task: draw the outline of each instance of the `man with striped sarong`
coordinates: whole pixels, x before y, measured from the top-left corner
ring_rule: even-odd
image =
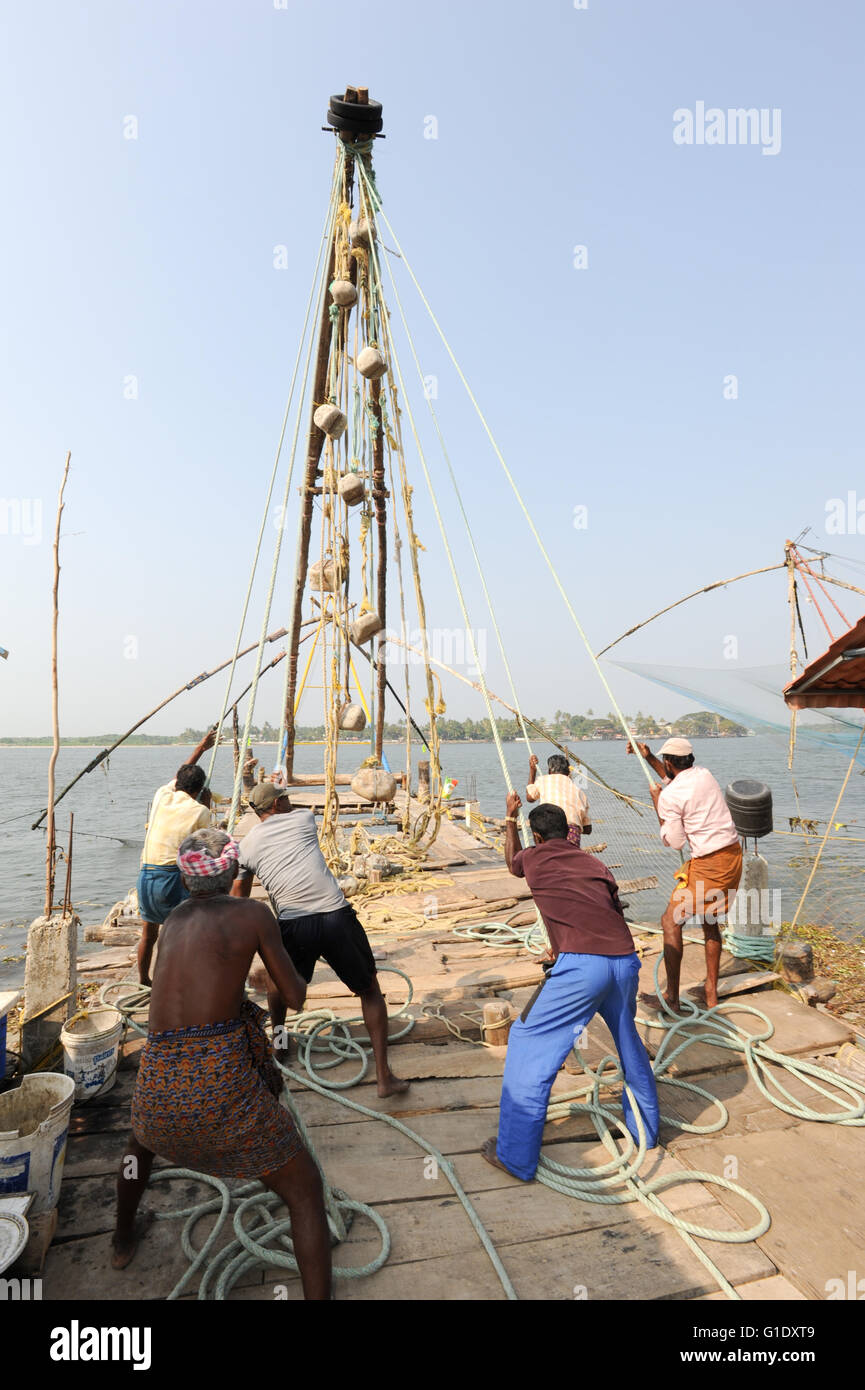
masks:
[[[122,1161],[117,1185],[118,1201],[112,1265],[122,1269],[131,1261],[145,1225],[136,1225],[136,1214],[156,1153],[179,1167],[228,1178],[257,1179],[284,1200],[291,1218],[291,1238],[306,1299],[327,1300],[331,1292],[331,1253],[320,1174],[288,1111],[278,1103],[283,1085],[263,1026],[264,1012],[245,999],[245,981],[256,951],[293,1009],[301,1009],[307,989],[283,947],[276,921],[265,904],[231,898],[228,892],[237,871],[238,843],[223,832],[205,828],[188,837],[180,846],[177,860],[189,898],[171,912],[163,927],[151,996],[148,1037],[142,1053],[132,1105],[132,1134]]]

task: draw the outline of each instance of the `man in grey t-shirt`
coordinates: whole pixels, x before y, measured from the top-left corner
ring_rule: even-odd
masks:
[[[264,781],[249,794],[249,803],[260,821],[240,842],[239,871],[231,891],[233,896],[248,897],[256,875],[271,899],[286,950],[302,978],[310,983],[317,960],[322,957],[344,984],[359,997],[374,1056],[379,1097],[407,1091],[409,1083],[395,1077],[389,1067],[387,1053],[388,1025],[387,1007],[378,982],[374,959],[363,927],[326,864],[319,843],[314,812],[305,808],[293,808],[286,792]],[[267,982],[268,1005],[275,1032],[284,1026],[288,1005],[269,976]]]

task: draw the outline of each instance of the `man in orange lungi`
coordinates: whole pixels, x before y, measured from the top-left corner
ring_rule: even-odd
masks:
[[[661,919],[664,936],[664,956],[667,982],[664,997],[669,1009],[680,1013],[679,984],[683,947],[682,924],[689,918],[695,917],[704,930],[706,961],[705,997],[707,1009],[716,1006],[721,944],[720,928],[738,888],[742,871],[742,849],[734,823],[719,784],[706,767],[696,765],[691,743],[686,738],[674,737],[666,741],[655,758],[646,744],[638,744],[640,753],[664,782],[651,786],[651,795],[660,822],[662,843],[676,849],[688,842],[691,857],[676,874],[677,884]],[[641,995],[644,1002],[657,1004],[656,996]]]

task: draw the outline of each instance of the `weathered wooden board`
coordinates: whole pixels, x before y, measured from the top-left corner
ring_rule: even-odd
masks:
[[[481,878],[464,874],[458,878],[459,883],[464,880],[471,883],[471,892],[478,898],[485,902],[494,902],[506,898],[530,899],[532,895],[526,881],[506,871],[498,874]]]
[[[676,1150],[683,1161],[694,1168],[725,1163],[732,1155],[738,1162],[738,1182],[761,1199],[772,1213],[772,1226],[758,1243],[767,1254],[810,1298],[825,1299],[832,1290],[831,1280],[843,1280],[845,1291],[848,1271],[861,1269],[865,1237],[865,1212],[863,1208],[861,1176],[865,1162],[865,1136],[860,1129],[806,1122],[782,1132],[775,1130],[729,1137],[725,1133],[700,1146]],[[717,1188],[717,1196],[727,1209],[746,1219],[747,1206],[736,1195]]]
[[[737,1292],[743,1301],[799,1301],[806,1300],[806,1296],[786,1278],[781,1274],[767,1277],[736,1285]],[[710,1294],[700,1295],[696,1301],[718,1301],[727,1302],[727,1296],[722,1290]]]
[[[572,1236],[508,1245],[504,1249],[505,1263],[520,1299],[574,1300],[583,1288],[589,1301],[622,1300],[686,1300],[714,1290],[715,1281],[670,1225],[659,1223],[625,1222]],[[739,1245],[699,1242],[733,1285],[774,1274],[775,1266],[755,1244]],[[724,1228],[723,1213],[718,1213],[718,1228]],[[704,1220],[705,1209],[700,1208],[698,1220]]]
[[[124,1271],[111,1269],[111,1236],[107,1232],[53,1244],[48,1253],[43,1280],[43,1298],[47,1300],[67,1300],[71,1297],[93,1300],[149,1301],[165,1299],[188,1266],[180,1244],[180,1222],[156,1221],[146,1233],[132,1262]],[[263,1281],[262,1271],[253,1271],[241,1279],[242,1286],[260,1288]],[[202,1241],[210,1228],[206,1217],[199,1228],[199,1237]],[[221,1236],[216,1248],[220,1248],[223,1242]]]
[[[854,1036],[848,1025],[832,1016],[812,1009],[780,990],[762,992],[752,1005],[766,1015],[775,1030],[768,1043],[773,1050],[789,1056],[836,1050],[841,1044]],[[738,1065],[741,1055],[713,1045],[696,1042],[673,1063],[670,1074],[682,1076],[728,1069],[731,1065]],[[749,1005],[747,996],[740,1000],[730,1000],[724,1014],[737,1026],[752,1034],[761,1032],[764,1026],[760,1020],[747,1012]],[[660,1029],[638,1022],[638,1029],[650,1054],[655,1056],[663,1035]]]

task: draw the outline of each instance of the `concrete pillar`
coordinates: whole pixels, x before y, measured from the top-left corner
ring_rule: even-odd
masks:
[[[769,866],[767,860],[759,854],[753,853],[744,856],[742,880],[729,915],[730,924],[737,935],[758,937],[774,935],[774,931],[771,916],[769,888]]]
[[[28,932],[25,973],[24,1006],[21,1021],[21,1050],[23,1071],[31,1070],[58,1045],[63,1024],[77,1011],[77,956],[79,916],[72,914],[65,916],[39,917],[32,922]]]

